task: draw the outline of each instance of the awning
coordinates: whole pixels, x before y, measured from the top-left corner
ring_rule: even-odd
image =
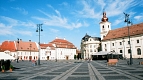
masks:
[[[0,52],[0,60],[4,59],[5,60],[13,60],[16,59],[12,56],[10,56],[10,55],[3,52]]]
[[[122,53],[112,52],[105,51],[102,51],[94,53],[91,55],[104,55],[111,54],[118,55],[122,55]]]

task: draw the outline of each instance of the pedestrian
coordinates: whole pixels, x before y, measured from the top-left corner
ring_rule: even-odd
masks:
[[[37,65],[36,59],[35,61],[35,65]]]
[[[35,60],[32,60],[32,66],[35,66]]]

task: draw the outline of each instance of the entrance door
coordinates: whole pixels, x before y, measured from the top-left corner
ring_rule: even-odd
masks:
[[[47,56],[47,60],[49,60],[49,56]]]
[[[70,59],[69,58],[69,56],[66,56],[66,60]]]
[[[32,60],[32,56],[29,56],[29,60],[31,61]]]

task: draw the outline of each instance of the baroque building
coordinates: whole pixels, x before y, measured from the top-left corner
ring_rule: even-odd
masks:
[[[111,24],[112,23],[108,22],[108,18],[106,16],[106,12],[103,12],[103,18],[101,19],[100,26],[100,30],[102,49],[104,51],[114,51],[120,54],[123,54],[121,55],[125,58],[130,58],[130,55],[132,51],[132,58],[143,58],[143,23],[135,24],[136,25],[127,26],[120,28],[112,30],[111,29]],[[129,35],[130,37],[130,43],[129,40]],[[131,46],[131,51],[130,48],[130,44]]]
[[[92,54],[98,52],[99,51],[101,38],[97,37],[93,37],[89,36],[86,32],[86,35],[82,38],[81,43],[81,58],[84,59],[92,59]]]

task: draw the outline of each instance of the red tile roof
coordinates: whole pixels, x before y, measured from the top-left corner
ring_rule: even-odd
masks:
[[[104,37],[102,41],[113,39],[127,37],[128,35],[128,27],[122,27],[124,28],[119,28],[114,30],[110,30],[106,36]],[[137,24],[130,26],[129,27],[130,32],[129,30],[130,33],[130,36],[138,35],[143,34],[143,23],[139,23],[141,24]]]
[[[30,42],[32,41],[26,42],[21,40],[20,40],[18,45],[18,43],[16,40],[16,44],[18,51],[30,51],[28,50],[34,51],[38,51],[38,47],[35,42]]]
[[[41,49],[46,49],[47,47],[51,47],[49,48],[54,49],[54,46],[50,43],[48,44],[40,44]]]
[[[56,39],[51,42],[49,43],[56,44],[56,47],[61,48],[76,48],[72,43],[64,39]]]
[[[9,50],[11,52],[15,52],[16,50],[15,44],[14,41],[6,41],[2,42],[2,45],[0,47],[0,52],[5,52],[3,51]]]

